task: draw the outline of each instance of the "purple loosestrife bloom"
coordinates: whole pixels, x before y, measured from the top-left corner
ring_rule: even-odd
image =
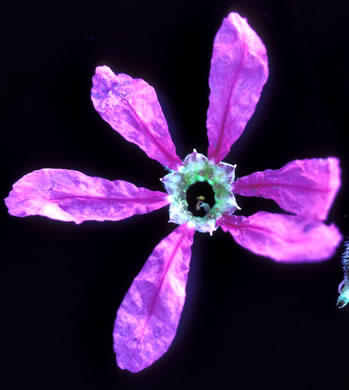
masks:
[[[175,336],[183,307],[193,239],[195,231],[212,233],[219,227],[230,233],[236,242],[248,250],[276,261],[292,263],[321,261],[330,258],[341,240],[341,235],[335,225],[323,224],[340,185],[339,160],[335,157],[295,160],[276,170],[257,172],[234,181],[235,166],[221,162],[229,152],[232,145],[240,136],[253,113],[268,75],[266,50],[261,40],[244,19],[232,12],[223,22],[215,38],[209,78],[210,93],[207,117],[207,130],[209,143],[208,158],[194,151],[182,161],[177,155],[154,89],[141,79],[135,79],[125,74],[116,75],[106,66],[98,67],[93,78],[92,99],[95,108],[105,121],[130,142],[137,144],[149,157],[158,161],[171,171],[162,180],[168,194],[137,187],[129,182],[90,177],[76,171],[59,169],[41,169],[28,174],[15,183],[6,203],[10,213],[16,216],[40,215],[59,220],[80,223],[87,220],[121,220],[136,214],[143,214],[169,205],[170,221],[180,225],[157,245],[129,289],[117,313],[114,331],[114,347],[119,367],[136,373],[149,366],[166,352]],[[238,206],[234,194],[272,199],[283,209],[293,215],[259,212],[248,217],[233,215]],[[196,209],[204,212],[204,216],[197,216],[188,209],[187,192],[196,183],[207,183],[214,192],[214,204],[207,203],[204,196],[197,196]]]

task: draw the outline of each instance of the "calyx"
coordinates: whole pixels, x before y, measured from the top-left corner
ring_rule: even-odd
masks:
[[[186,223],[191,224],[197,231],[204,232],[209,232],[210,234],[217,229],[216,220],[223,215],[228,215],[233,214],[238,207],[233,193],[231,190],[235,175],[235,170],[236,166],[221,162],[217,164],[212,163],[203,155],[199,153],[195,150],[183,160],[183,164],[179,169],[168,174],[161,179],[170,197],[170,207],[169,209],[170,221],[180,225]],[[206,181],[211,185],[214,192],[215,202],[214,206],[210,209],[204,217],[195,217],[188,209],[188,205],[186,197],[186,193],[190,186],[198,182],[203,182]]]

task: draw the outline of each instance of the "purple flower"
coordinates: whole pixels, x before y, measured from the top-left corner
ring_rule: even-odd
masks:
[[[107,66],[98,67],[93,78],[92,99],[94,106],[104,120],[129,141],[138,145],[149,157],[158,161],[171,171],[162,180],[168,193],[140,188],[126,181],[114,181],[88,176],[76,171],[59,169],[42,169],[27,174],[16,183],[5,201],[11,215],[17,216],[40,215],[59,220],[80,223],[87,220],[121,220],[136,214],[145,214],[170,204],[170,221],[180,225],[157,245],[129,289],[117,313],[114,331],[114,347],[119,367],[136,373],[149,366],[167,351],[175,335],[183,307],[193,239],[195,231],[212,233],[219,227],[230,233],[237,243],[255,253],[282,262],[311,262],[324,260],[331,257],[342,238],[336,226],[323,224],[340,185],[340,171],[338,158],[332,157],[292,161],[279,169],[253,173],[235,181],[235,166],[221,162],[229,152],[232,145],[240,136],[253,113],[268,75],[266,50],[260,39],[243,18],[232,12],[224,21],[215,38],[209,79],[210,93],[207,117],[207,130],[209,143],[208,158],[194,151],[182,161],[177,155],[154,89],[144,81],[124,74],[115,75]],[[234,194],[272,199],[283,209],[294,215],[259,212],[248,217],[233,215],[238,206]],[[200,216],[189,210],[187,193],[196,183],[206,183],[214,192],[214,202],[209,203],[205,196],[197,196],[196,210],[203,212]]]

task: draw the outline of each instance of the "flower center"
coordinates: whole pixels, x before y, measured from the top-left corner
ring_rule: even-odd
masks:
[[[212,187],[208,182],[204,181],[205,182],[198,182],[190,186],[186,193],[186,197],[188,205],[188,209],[192,214],[193,216],[198,217],[205,217],[215,205],[215,196]]]
[[[204,155],[197,153],[194,148],[194,151],[184,159],[183,164],[178,170],[172,172],[161,179],[166,189],[170,196],[170,221],[180,225],[188,222],[197,230],[201,232],[209,232],[210,234],[217,229],[215,221],[223,215],[233,214],[238,206],[231,189],[235,173],[235,166],[224,163],[215,164],[209,161]]]

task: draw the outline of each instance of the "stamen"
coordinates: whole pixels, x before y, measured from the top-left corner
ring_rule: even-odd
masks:
[[[197,201],[196,206],[197,207],[195,207],[197,211],[200,211],[200,209],[204,209],[205,213],[208,214],[210,212],[211,208],[209,205],[209,204],[203,202],[204,199],[205,201],[205,197],[203,196],[197,196],[198,203]]]

